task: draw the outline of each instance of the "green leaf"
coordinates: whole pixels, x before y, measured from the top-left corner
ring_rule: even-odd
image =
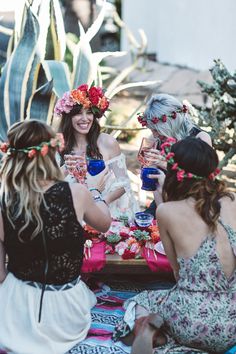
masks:
[[[27,110],[27,119],[36,119],[47,122],[49,124],[50,124],[52,119],[54,106],[55,104],[55,95],[52,95],[53,85],[53,81],[51,80],[35,91],[31,98],[30,98]]]
[[[57,97],[62,97],[62,95],[66,92],[71,90],[70,83],[70,74],[68,66],[65,62],[52,60],[47,60],[42,63],[47,79],[48,81],[53,80],[53,90]]]
[[[0,81],[0,112],[1,124],[4,130],[9,126],[16,122],[25,118],[27,103],[32,92],[30,92],[33,87],[34,75],[39,59],[36,54],[36,48],[39,32],[39,27],[38,22],[34,14],[32,13],[30,7],[27,10],[27,15],[23,34],[12,54],[3,69]]]

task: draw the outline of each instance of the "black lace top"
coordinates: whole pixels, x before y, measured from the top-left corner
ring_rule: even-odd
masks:
[[[34,226],[30,225],[21,235],[25,242],[21,242],[18,237],[18,231],[24,222],[24,218],[20,217],[15,223],[15,230],[12,226],[7,217],[3,207],[3,216],[5,239],[4,243],[6,251],[8,255],[8,270],[13,273],[16,277],[23,280],[27,280],[50,284],[63,284],[72,281],[80,275],[83,258],[83,248],[84,244],[83,229],[77,219],[73,205],[72,196],[68,182],[57,182],[44,193],[46,203],[48,208],[43,205],[41,207],[41,216],[44,224],[43,233],[38,234],[31,242],[30,237]],[[47,272],[45,280],[45,264],[47,264]]]

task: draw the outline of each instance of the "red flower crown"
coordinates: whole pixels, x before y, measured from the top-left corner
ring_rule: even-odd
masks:
[[[1,151],[6,154],[11,156],[13,154],[18,152],[22,152],[28,155],[29,159],[34,157],[39,153],[43,156],[47,155],[49,148],[50,147],[54,148],[58,148],[59,151],[62,151],[64,148],[64,139],[62,134],[61,133],[57,133],[55,137],[56,138],[51,138],[50,141],[40,143],[40,144],[36,146],[32,146],[18,149],[10,146],[8,142],[3,142],[5,143],[0,144],[0,151]]]
[[[174,158],[175,154],[171,151],[171,146],[178,141],[174,138],[168,138],[161,146],[161,153],[165,158],[168,163],[172,165],[172,170],[176,171],[176,175],[178,182],[182,182],[184,178],[191,179],[198,179],[200,180],[207,177],[205,177],[196,175],[190,172],[187,172],[179,166],[177,162],[175,162]],[[216,168],[207,178],[211,180],[214,180],[217,175],[221,172],[219,168]]]
[[[167,120],[167,118],[169,118],[176,119],[177,115],[177,113],[187,113],[188,111],[188,109],[186,105],[183,105],[182,108],[178,109],[175,111],[173,111],[169,114],[165,114],[159,117],[154,117],[150,120],[153,124],[157,124],[159,122],[163,122],[164,124]],[[143,126],[147,126],[147,120],[148,122],[147,116],[143,113],[137,113],[138,115],[137,120],[138,118],[139,123]]]
[[[102,88],[93,86],[89,88],[87,84],[82,84],[78,88],[64,94],[61,99],[58,100],[55,107],[54,112],[56,115],[60,116],[64,113],[69,113],[73,109],[75,105],[80,105],[87,110],[91,110],[94,115],[98,118],[102,117],[102,116],[109,107],[109,102],[107,97],[105,96]]]

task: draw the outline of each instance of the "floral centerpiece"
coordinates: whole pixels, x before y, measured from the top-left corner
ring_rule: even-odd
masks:
[[[127,226],[121,226],[118,231],[115,232],[109,231],[105,234],[105,238],[107,242],[106,247],[106,254],[112,254],[117,253],[124,259],[141,258],[141,252],[143,247],[154,248],[155,243],[156,243],[160,240],[159,231],[157,224],[156,223],[145,228],[141,228],[137,226],[125,227]]]

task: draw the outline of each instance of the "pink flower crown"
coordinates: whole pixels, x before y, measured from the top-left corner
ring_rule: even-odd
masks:
[[[178,109],[175,111],[173,111],[169,114],[165,114],[159,117],[153,117],[150,121],[154,124],[158,124],[156,123],[161,122],[165,123],[166,122],[168,118],[176,119],[177,115],[177,113],[187,113],[188,111],[188,109],[186,105],[183,105],[182,108]],[[143,113],[137,113],[138,115],[137,120],[138,118],[139,123],[143,126],[147,126],[147,120],[148,122],[147,116]]]
[[[3,142],[5,143],[0,144],[0,151],[1,151],[6,154],[11,156],[13,154],[18,152],[22,152],[28,155],[29,159],[34,157],[39,153],[43,156],[47,155],[49,148],[50,147],[54,148],[58,148],[59,151],[62,151],[64,148],[64,139],[62,134],[61,133],[57,133],[55,137],[56,138],[52,138],[47,142],[43,142],[36,146],[32,146],[18,149],[10,146],[8,142]]]
[[[80,105],[87,110],[91,110],[94,115],[98,118],[102,117],[102,116],[109,107],[109,102],[102,89],[103,88],[93,86],[89,89],[87,84],[82,84],[78,88],[68,92],[64,93],[61,99],[58,100],[54,109],[54,113],[59,116],[63,116],[63,113],[68,113],[72,110],[75,105]]]
[[[161,146],[161,153],[165,158],[168,163],[172,165],[172,170],[176,171],[176,176],[178,181],[181,182],[185,179],[183,178],[192,179],[198,179],[200,180],[207,177],[205,177],[196,175],[190,172],[187,172],[179,166],[177,162],[175,162],[174,158],[175,154],[171,151],[171,147],[175,142],[176,144],[177,140],[173,138],[168,138]],[[216,176],[220,173],[220,169],[216,168],[207,178],[211,180],[214,180]]]

